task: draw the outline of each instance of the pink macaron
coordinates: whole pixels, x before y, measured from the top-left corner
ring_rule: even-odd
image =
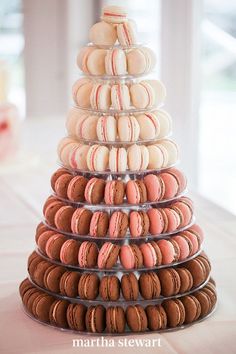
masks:
[[[73,239],[67,239],[63,244],[60,251],[60,258],[61,262],[65,264],[76,265],[78,264],[78,254],[80,246],[80,243]]]
[[[170,233],[176,230],[180,226],[181,220],[179,215],[174,209],[168,208],[164,208],[163,210],[166,215],[168,220],[166,232]]]
[[[144,177],[144,182],[146,186],[148,199],[151,202],[155,202],[160,200],[163,196],[163,185],[162,181],[158,176],[153,174],[150,174]]]
[[[135,269],[141,267],[143,264],[143,256],[141,251],[139,247],[135,244],[125,244],[127,245],[122,245],[121,248],[119,258],[120,256],[120,261],[122,265],[125,269]]]
[[[130,229],[130,233],[132,237],[140,237],[145,236],[148,234],[149,228],[149,224],[150,224],[148,215],[147,214],[145,211],[132,211],[130,214],[130,223],[129,225]]]
[[[185,238],[180,235],[177,235],[172,237],[172,240],[176,241],[178,245],[180,250],[180,254],[179,259],[180,261],[184,260],[188,257],[190,252],[189,245],[189,244]]]
[[[146,187],[143,181],[141,180],[129,180],[126,185],[126,195],[128,203],[133,204],[145,203],[147,200],[147,192]]]
[[[157,243],[161,251],[162,255],[162,264],[166,265],[167,264],[171,264],[175,259],[175,250],[173,245],[169,240],[163,239],[158,241],[157,242]]]
[[[126,234],[128,226],[128,215],[124,212],[119,210],[114,212],[113,212],[110,218],[109,227],[109,235],[111,238],[124,237]]]
[[[200,246],[197,236],[191,232],[187,230],[186,230],[182,232],[181,231],[181,236],[183,236],[191,242],[192,246],[190,250],[190,254],[189,255],[191,256],[195,254],[197,252],[198,252]]]
[[[170,208],[176,212],[180,217],[180,224],[179,226],[180,228],[188,225],[190,222],[192,218],[192,211],[187,204],[184,203],[180,201],[173,203],[172,206]]]
[[[196,224],[194,224],[194,226],[193,224],[189,230],[190,231],[196,235],[199,238],[200,242],[201,243],[202,243],[204,239],[204,233],[200,226]]]
[[[163,182],[164,186],[165,184],[163,199],[171,199],[175,197],[178,193],[179,187],[177,180],[174,176],[166,172],[162,173],[159,176]]]
[[[143,243],[145,244],[140,245],[140,249],[142,253],[143,257],[143,262],[145,267],[153,267],[161,264],[162,262],[162,254],[160,249],[155,241],[150,241],[152,242]]]
[[[147,213],[149,218],[150,224],[149,230],[150,234],[154,235],[158,235],[162,233],[164,229],[165,225],[165,222],[163,217],[163,213],[157,208],[150,208]]]
[[[110,242],[105,242],[99,250],[98,259],[97,264],[98,262],[98,268],[103,269],[111,269],[117,262],[120,250],[120,246],[116,244],[114,244]]]
[[[168,169],[168,174],[170,174],[177,180],[178,186],[178,193],[179,193],[183,192],[186,188],[187,184],[187,181],[185,175],[179,170],[175,168],[170,168],[172,169]]]

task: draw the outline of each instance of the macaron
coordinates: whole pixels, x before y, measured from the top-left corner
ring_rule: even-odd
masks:
[[[179,190],[179,185],[177,179],[171,174],[167,172],[162,172],[159,176],[159,177],[164,185],[165,186],[164,191],[163,199],[171,199],[175,197],[178,194]]]
[[[92,300],[96,299],[96,298],[98,295],[100,279],[96,273],[83,273],[80,278],[78,286],[78,293],[81,299]]]
[[[101,22],[96,23],[90,28],[89,33],[89,40],[94,44],[98,46],[110,46],[114,45],[117,39],[117,34],[115,28],[112,24],[103,21]]]
[[[82,170],[86,170],[88,169],[87,162],[87,155],[89,150],[89,146],[84,144],[77,143],[72,149],[71,147],[68,157],[68,166],[73,169]]]
[[[201,313],[199,317],[205,317],[210,311],[212,307],[210,298],[208,294],[201,290],[194,292],[194,297],[199,301],[201,308]]]
[[[193,279],[192,275],[189,270],[183,267],[179,268],[175,268],[176,272],[179,274],[180,280],[181,285],[180,286],[179,293],[183,294],[191,290],[193,286]]]
[[[62,245],[65,243],[66,239],[66,238],[64,235],[56,233],[50,237],[46,244],[45,250],[48,257],[51,259],[59,261],[60,259],[60,253]]]
[[[172,141],[173,140],[164,139],[161,141],[161,145],[167,150],[168,156],[168,166],[170,166],[174,164],[178,161],[179,157],[179,150],[177,144]]]
[[[200,303],[195,296],[191,295],[189,295],[187,296],[181,297],[181,302],[183,303],[185,310],[185,321],[184,321],[186,324],[191,323],[199,318],[201,314],[201,307]]]
[[[135,108],[139,109],[143,109],[150,108],[154,105],[155,99],[155,92],[151,85],[145,81],[141,81],[138,83],[133,83],[130,88],[130,95],[132,104]]]
[[[125,22],[127,19],[127,13],[125,9],[123,7],[111,5],[108,5],[103,7],[101,19],[106,22],[115,24]]]
[[[165,110],[159,109],[153,112],[158,118],[160,126],[160,130],[158,138],[162,139],[170,135],[172,131],[172,119],[169,113],[168,114]]]
[[[83,241],[79,249],[78,258],[78,260],[80,267],[87,268],[91,268],[96,266],[97,265],[98,253],[98,248],[96,244],[96,243],[88,241]]]
[[[58,170],[57,168],[57,172],[56,170],[51,177],[51,179],[50,180],[52,189],[55,191],[55,184],[58,178],[63,175],[68,173],[68,170],[64,168],[59,168]]]
[[[81,274],[75,271],[66,271],[61,277],[59,285],[60,290],[61,294],[69,297],[73,298],[78,296],[78,286],[81,275]]]
[[[203,242],[204,238],[204,233],[200,226],[196,224],[193,225],[188,229],[190,232],[195,234],[199,240],[200,245]]]
[[[132,115],[126,116],[128,115],[123,115],[125,116],[120,116],[118,119],[118,125],[117,123],[118,131],[119,141],[129,142],[133,141],[134,142],[138,140],[139,139],[140,131],[140,127],[138,122],[136,118]]]
[[[25,278],[20,284],[19,288],[19,292],[21,297],[22,298],[26,291],[33,288],[33,286],[29,279],[27,278]]]
[[[165,300],[162,304],[167,316],[167,326],[172,328],[175,327],[180,326],[184,323],[185,319],[185,308],[182,302],[178,299],[172,299],[170,300]]]
[[[198,252],[200,245],[199,241],[196,235],[191,232],[192,231],[185,230],[180,233],[181,236],[184,237],[187,242],[188,242],[190,251],[189,254],[189,256],[191,256]]]
[[[151,86],[155,93],[155,96],[153,105],[154,105],[157,107],[162,106],[166,97],[166,89],[163,83],[159,80],[151,80],[147,79],[149,80],[145,80],[145,84],[146,83]]]
[[[120,282],[118,277],[114,275],[106,275],[102,277],[100,282],[99,291],[100,297],[105,301],[116,301],[119,299],[120,295]]]
[[[75,127],[75,134],[77,138],[90,141],[97,140],[97,136],[96,127],[97,129],[98,116],[96,115],[92,115],[84,114],[80,116],[80,119],[78,119],[76,124]]]
[[[89,234],[89,231],[91,219],[93,214],[92,211],[86,208],[76,208],[74,212],[71,219],[71,227],[72,231],[74,234],[85,235]]]
[[[111,306],[107,308],[106,313],[106,329],[108,333],[123,333],[125,330],[126,321],[125,318],[125,313],[122,307],[120,306]]]
[[[78,54],[77,59],[77,64],[80,69],[81,70],[85,73],[90,74],[89,69],[88,71],[87,63],[89,55],[95,50],[95,48],[91,46],[89,46],[81,48]]]
[[[138,179],[136,180],[129,180],[126,185],[126,197],[129,204],[134,204],[145,203],[147,200],[147,192],[146,187],[143,181]]]
[[[163,258],[161,250],[158,245],[158,243],[154,241],[149,241],[151,242],[144,243],[140,245],[140,249],[142,253],[143,257],[143,262],[145,267],[152,267],[161,265],[163,262]]]
[[[123,181],[121,180],[113,180],[111,181],[107,181],[106,183],[104,195],[104,200],[106,204],[111,205],[113,204],[116,205],[122,204],[124,200],[125,190],[125,186]]]
[[[208,295],[211,303],[211,310],[213,309],[215,305],[217,300],[217,296],[215,287],[209,282],[208,282],[206,286],[205,286],[201,289],[204,293]]]
[[[127,168],[127,153],[126,149],[122,147],[117,147],[119,148],[112,147],[109,154],[109,168],[111,172],[125,172]]]
[[[65,272],[66,270],[65,268],[60,266],[53,265],[47,269],[44,274],[43,282],[45,287],[49,290],[53,292],[58,293],[60,292],[60,280],[62,276]]]
[[[93,85],[90,96],[90,104],[93,110],[107,110],[110,108],[111,104],[111,89],[109,84],[107,84],[97,83]]]
[[[51,296],[45,293],[41,293],[36,297],[35,298],[31,306],[33,315],[38,319],[44,322],[48,322],[49,320],[50,315],[49,314],[50,309],[54,300],[55,299]]]
[[[66,328],[68,327],[67,316],[67,309],[70,303],[69,302],[65,300],[61,300],[57,299],[52,304],[49,311],[49,318],[50,322],[52,325],[64,328]]]
[[[189,270],[193,278],[193,287],[197,287],[205,281],[207,277],[208,273],[203,262],[200,259],[196,258],[185,263],[184,266],[186,268]]]
[[[140,292],[142,296],[145,300],[155,299],[159,297],[161,293],[161,284],[157,273],[153,272],[144,272],[143,274],[142,272],[139,278],[139,284]]]
[[[167,218],[167,226],[166,231],[167,233],[171,233],[179,228],[181,223],[182,218],[181,220],[179,213],[174,209],[170,208],[163,208],[163,212],[166,214]]]
[[[130,146],[127,151],[128,162],[128,166],[129,170],[134,171],[138,171],[147,169],[149,162],[149,154],[147,146],[134,144],[135,145]]]
[[[55,192],[57,195],[58,196],[65,199],[67,198],[67,189],[69,184],[73,177],[72,175],[68,173],[65,173],[58,177],[55,183]]]
[[[106,326],[106,310],[103,305],[98,305],[96,306],[89,306],[89,308],[87,310],[85,318],[86,328],[88,332],[96,333],[100,333],[104,331]]]
[[[125,300],[128,301],[135,301],[138,299],[139,293],[139,284],[137,278],[134,273],[130,272],[131,273],[124,274],[122,275],[121,282],[121,286],[122,294]]]
[[[95,75],[104,75],[106,71],[105,70],[105,58],[107,54],[107,52],[105,49],[97,48],[90,52],[88,56],[86,66],[87,64],[87,68],[90,74]]]
[[[27,290],[24,294],[22,300],[23,304],[29,313],[33,314],[32,308],[34,304],[35,300],[38,296],[43,294],[44,293],[38,290],[34,287],[32,288]],[[46,319],[47,321],[47,318]]]
[[[166,222],[166,219],[164,214],[160,208],[150,208],[147,212],[147,214],[149,218],[149,231],[151,235],[157,235],[161,234],[164,230]]]
[[[150,70],[154,67],[155,63],[155,55],[153,51],[151,49],[143,47],[132,49],[127,53],[127,61],[128,71],[129,75],[138,75],[150,72]]]
[[[157,244],[161,252],[162,256],[162,264],[171,264],[175,259],[175,250],[173,245],[169,240],[163,239],[158,241],[157,240]]]
[[[126,315],[127,323],[132,332],[142,332],[146,330],[147,328],[148,323],[146,313],[144,309],[141,305],[135,305],[133,306],[131,305],[127,307],[126,311]]]
[[[91,236],[96,237],[105,237],[107,233],[109,225],[109,216],[107,212],[103,211],[95,211],[92,216],[90,224],[90,228],[89,232]]]
[[[44,274],[48,267],[52,266],[51,265],[50,263],[44,260],[43,260],[37,264],[31,277],[35,283],[41,287],[44,287]]]
[[[84,196],[87,202],[91,204],[97,204],[101,203],[104,197],[105,183],[104,179],[94,177],[90,179],[87,184],[84,192]]]
[[[50,199],[47,203],[47,205],[45,204],[44,212],[44,216],[46,220],[48,225],[56,227],[55,226],[55,216],[57,212],[60,208],[64,207],[64,203],[58,200],[54,200],[50,201]]]
[[[72,265],[77,265],[78,263],[78,254],[80,246],[80,243],[77,241],[73,239],[69,239],[65,241],[61,248],[60,253],[60,259],[62,263]]]
[[[171,208],[175,211],[177,212],[180,217],[180,223],[179,227],[181,228],[188,225],[190,222],[192,218],[192,211],[189,207],[189,206],[184,203],[180,201],[178,201],[173,204],[172,204]]]
[[[147,214],[146,211],[131,211],[129,217],[129,225],[130,233],[132,237],[143,237],[147,235],[149,230],[149,219]]]
[[[107,116],[101,115],[98,120],[96,129],[97,133],[98,140],[101,141],[105,142],[109,141],[113,142],[116,141],[117,133],[117,121],[114,116],[110,116],[110,115]]]
[[[140,268],[143,264],[143,256],[140,249],[139,248],[136,244],[127,244],[121,246],[120,255],[119,254],[121,265],[126,269],[133,269]]]
[[[161,285],[161,294],[166,297],[172,296],[178,294],[180,289],[181,283],[180,277],[178,273],[174,268],[170,267],[169,268],[165,268],[161,269],[158,271],[158,275]]]
[[[121,49],[118,48],[114,48],[107,51],[105,59],[105,66],[106,74],[109,75],[113,76],[124,75],[127,73],[127,62],[125,52]]]
[[[137,36],[135,23],[132,21],[126,21],[126,22],[118,24],[117,27],[117,35],[119,43],[123,46],[131,46],[137,43]]]
[[[72,94],[74,101],[79,107],[84,108],[89,108],[90,106],[90,96],[93,88],[93,84],[91,80],[84,78],[77,80],[73,85],[72,90]]]
[[[178,244],[180,252],[179,260],[182,261],[189,257],[190,252],[189,243],[186,239],[187,238],[182,237],[181,234],[179,235],[173,236],[172,239],[173,240]]]
[[[167,316],[163,306],[159,305],[148,305],[146,308],[146,313],[148,321],[148,327],[151,331],[155,331],[159,330],[164,329],[167,327]]]
[[[75,210],[72,206],[66,205],[64,206],[63,206],[56,212],[54,220],[55,222],[56,227],[60,230],[66,232],[71,232],[71,222],[72,216]]]
[[[52,203],[58,201],[56,202],[62,203],[56,196],[50,195],[46,200],[43,207],[43,213],[45,217],[45,212],[48,206]],[[41,223],[37,226],[36,231],[37,233],[40,232],[41,228],[42,230],[42,225],[44,225],[43,221],[42,223]]]
[[[167,166],[168,164],[168,152],[166,148],[160,144],[155,144],[147,146],[147,147],[149,155],[149,161],[148,168],[151,169],[160,169]]]
[[[43,254],[46,254],[46,246],[47,242],[50,238],[51,236],[55,234],[55,231],[49,230],[46,231],[41,234],[40,235],[36,241],[37,244],[40,250]]]
[[[139,124],[140,130],[140,139],[145,140],[152,140],[158,137],[160,132],[160,125],[159,121],[157,117],[154,113],[150,112],[148,112],[136,116],[136,118]]]
[[[112,85],[111,92],[111,101],[113,109],[120,110],[126,110],[130,108],[130,94],[128,86],[125,84],[114,84],[116,85]]]
[[[77,202],[83,202],[85,198],[84,193],[85,195],[85,191],[88,181],[88,179],[83,176],[77,175],[78,176],[74,176],[70,181],[67,188],[67,196],[70,201]]]
[[[98,268],[103,269],[111,269],[117,262],[120,250],[120,246],[116,244],[112,244],[111,242],[105,242],[102,246],[99,251],[98,258]]]
[[[164,187],[163,182],[159,177],[158,175],[153,174],[149,174],[144,177],[144,181],[146,188],[148,201],[153,202],[154,202],[158,201],[162,199],[164,194],[163,195]]]
[[[68,325],[72,330],[81,331],[85,331],[85,318],[87,309],[85,305],[82,304],[70,303],[67,308],[66,316]]]
[[[97,144],[93,145],[89,148],[87,156],[87,165],[89,170],[92,171],[104,171],[106,170],[108,166],[109,156],[109,150],[106,146],[96,145]]]
[[[184,174],[179,170],[175,168],[169,168],[167,172],[168,174],[173,176],[176,180],[178,185],[178,190],[177,192],[178,194],[182,192],[186,189],[187,185],[187,180]]]
[[[129,220],[128,221],[128,216],[125,212],[121,211],[117,211],[113,212],[110,218],[109,227],[109,236],[112,238],[120,238],[125,236],[127,231]]]
[[[76,127],[79,121],[83,119],[83,116],[87,116],[89,114],[85,114],[84,111],[76,107],[72,107],[69,111],[67,115],[66,122],[65,126],[69,136],[75,138],[77,137],[77,134]]]

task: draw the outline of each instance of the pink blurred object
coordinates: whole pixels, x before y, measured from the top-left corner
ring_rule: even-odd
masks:
[[[20,123],[19,114],[17,108],[12,104],[4,103],[6,104],[0,104],[0,161],[6,160],[14,156],[18,150],[19,144],[20,127]]]

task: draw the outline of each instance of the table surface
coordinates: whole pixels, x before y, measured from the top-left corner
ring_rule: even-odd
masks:
[[[74,353],[81,348],[72,348],[72,340],[82,338],[87,340],[88,337],[75,334],[52,329],[34,322],[23,313],[20,298],[18,294],[18,286],[21,280],[27,275],[26,264],[27,258],[34,248],[34,240],[35,228],[41,217],[42,204],[50,192],[49,177],[56,168],[56,147],[58,139],[63,136],[63,122],[45,120],[25,123],[23,134],[23,153],[18,164],[8,167],[0,167],[0,187],[1,199],[0,203],[1,267],[0,282],[1,286],[0,327],[0,353],[45,353]],[[204,248],[212,261],[212,274],[216,281],[218,292],[218,306],[216,312],[206,320],[187,329],[168,333],[131,336],[135,339],[160,339],[160,347],[145,348],[145,352],[150,353],[203,353],[236,353],[236,288],[234,278],[234,272],[236,268],[235,248],[236,244],[236,217],[198,195],[190,194],[195,202],[197,221],[205,231],[205,239]],[[98,350],[109,353],[112,349],[113,354],[122,352],[118,346],[118,340],[113,337],[108,337],[114,339],[115,348],[103,348],[100,341],[97,346],[82,349],[85,353],[92,353]],[[143,352],[143,348],[135,346],[136,354]],[[135,348],[122,348],[123,353],[127,353]],[[89,337],[91,340],[98,337]]]

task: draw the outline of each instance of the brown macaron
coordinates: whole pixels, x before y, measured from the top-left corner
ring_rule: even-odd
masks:
[[[27,266],[28,272],[30,275],[30,277],[33,273],[36,266],[39,262],[43,260],[43,259],[35,250],[29,257],[27,262]]]
[[[71,303],[67,308],[66,316],[68,325],[72,330],[81,331],[85,331],[85,317],[87,309],[85,305],[81,304],[79,304]]]
[[[186,295],[188,296],[181,297],[181,301],[183,304],[185,308],[185,323],[187,324],[197,320],[201,314],[201,307],[200,303],[197,299],[197,298],[192,295]]]
[[[45,250],[48,257],[51,259],[59,261],[60,259],[60,253],[62,245],[65,243],[66,239],[67,238],[63,235],[58,233],[56,233],[49,238],[46,244]]]
[[[49,225],[55,227],[55,218],[56,214],[61,208],[65,207],[64,203],[58,200],[51,202],[45,209],[45,211],[44,215],[46,220],[48,224]]]
[[[51,306],[49,312],[49,319],[51,324],[62,328],[66,328],[68,327],[67,318],[67,309],[70,303],[68,301],[64,300],[54,299],[54,301]]]
[[[38,286],[43,287],[44,287],[44,275],[45,271],[52,265],[50,263],[44,260],[40,262],[36,265],[36,266],[34,271],[31,277],[32,277],[32,279]]]
[[[43,292],[38,290],[39,289],[34,288],[31,293],[29,293],[28,299],[25,299],[26,302],[25,303],[27,309],[32,315],[33,313],[33,308],[35,301],[38,296],[43,294]]]
[[[128,301],[135,301],[138,299],[139,293],[139,286],[137,278],[134,273],[130,272],[132,273],[123,274],[122,278],[121,279],[121,288],[124,299]]]
[[[109,216],[107,212],[103,211],[95,211],[93,214],[90,224],[90,230],[89,232],[91,236],[98,237],[105,237],[107,233],[109,224]]]
[[[68,205],[65,205],[60,208],[57,211],[55,215],[54,222],[57,228],[62,231],[67,232],[71,232],[71,222],[72,216],[75,210],[72,206]]]
[[[201,312],[200,316],[201,318],[206,316],[210,311],[212,307],[212,305],[211,300],[208,294],[203,291],[199,290],[200,291],[194,292],[194,297],[199,301],[201,308]]]
[[[35,295],[34,294],[38,295],[36,297],[43,292],[41,291],[40,291],[34,286],[31,288],[27,289],[23,295],[22,300],[23,304],[27,309],[28,311],[32,313],[32,307],[28,305],[29,303],[30,298],[35,299]]]
[[[64,274],[66,270],[65,268],[60,266],[53,265],[47,269],[44,274],[44,284],[45,288],[53,292],[58,293],[60,292],[60,280],[63,274]]]
[[[176,272],[179,274],[181,286],[180,284],[179,294],[180,293],[182,294],[187,292],[190,291],[193,286],[193,278],[189,270],[185,268],[175,268]]]
[[[64,168],[60,168],[56,171],[55,171],[51,177],[51,186],[54,191],[55,191],[55,186],[57,179],[61,176],[65,174],[67,174],[70,172],[66,169]]]
[[[39,236],[39,237],[37,241],[37,244],[40,250],[43,254],[46,254],[46,246],[47,242],[50,238],[51,236],[55,234],[55,231],[49,230],[45,231]]]
[[[126,322],[125,318],[125,314],[123,308],[120,306],[110,306],[112,307],[108,307],[106,311],[106,331],[109,333],[123,333],[125,329]]]
[[[80,242],[76,241],[78,240],[71,239],[67,239],[63,244],[60,251],[60,259],[62,263],[69,265],[77,265],[78,263],[78,255],[80,246]]]
[[[106,275],[102,277],[100,282],[99,291],[100,297],[105,301],[116,301],[119,299],[120,295],[120,282],[117,276],[113,275]]]
[[[139,284],[140,292],[143,298],[147,300],[153,299],[159,297],[161,292],[161,284],[157,273],[153,272],[146,272],[141,274],[139,278]]]
[[[113,212],[110,218],[109,227],[109,236],[112,238],[121,238],[125,236],[126,235],[129,222],[128,216],[127,213],[124,212],[120,210]]]
[[[127,323],[130,329],[134,332],[142,332],[146,330],[147,328],[148,323],[146,313],[144,309],[141,305],[138,305],[132,306],[131,305],[127,307],[126,311],[126,315]]]
[[[193,287],[197,287],[203,283],[206,279],[208,274],[204,264],[201,260],[198,259],[198,257],[189,261],[184,264],[184,267],[188,269],[192,275],[193,279]]]
[[[45,212],[47,208],[50,204],[54,202],[59,201],[57,197],[52,195],[50,195],[46,200],[43,207],[43,215],[45,215]]]
[[[158,272],[158,276],[160,280],[161,286],[161,294],[166,297],[172,296],[178,294],[180,289],[181,283],[180,277],[178,273],[173,267],[168,267],[170,268],[164,268],[159,270]]]
[[[49,228],[42,222],[37,226],[35,236],[35,241],[37,244],[38,240],[38,239],[42,233],[49,230]]]
[[[145,184],[142,180],[137,180],[139,179],[135,180],[131,180],[127,182],[126,189],[126,195],[128,203],[133,204],[145,203],[147,200],[147,190]],[[135,195],[136,197],[133,196]]]
[[[28,278],[26,278],[20,283],[19,287],[19,291],[21,298],[22,298],[26,291],[33,288],[34,287],[33,285]]]
[[[84,195],[86,186],[88,182],[88,179],[83,176],[77,175],[78,176],[74,176],[70,181],[67,188],[67,195],[68,199],[74,202],[82,202],[85,200]]]
[[[206,286],[204,286],[201,290],[209,296],[211,303],[212,306],[211,307],[212,309],[215,305],[217,300],[216,288],[215,290],[214,284],[213,286],[209,281]]]
[[[98,248],[96,243],[95,242],[85,241],[81,244],[78,255],[78,262],[81,268],[91,268],[96,266],[97,264],[98,252]]]
[[[148,305],[146,309],[146,311],[148,322],[148,328],[153,331],[162,330],[160,329],[165,329],[167,325],[167,317],[166,313],[164,309],[161,305]]]
[[[118,205],[122,204],[124,200],[125,190],[125,185],[123,181],[119,180],[113,180],[111,181],[107,181],[106,183],[104,195],[105,197],[104,199],[106,204],[111,205]]]
[[[50,308],[52,304],[55,299],[51,296],[45,293],[41,293],[43,294],[38,295],[35,299],[32,306],[32,312],[34,316],[42,321],[47,322],[49,321],[49,314]]]
[[[104,198],[105,182],[105,180],[101,178],[93,177],[88,182],[85,189],[84,194],[86,201],[91,204],[98,204],[102,202]]]
[[[100,279],[96,273],[83,273],[80,278],[78,286],[78,293],[81,299],[92,300],[96,299],[97,295],[98,297]]]
[[[182,302],[178,299],[171,299],[169,300],[165,300],[162,304],[167,315],[167,325],[172,328],[175,327],[180,326],[184,323],[185,319],[185,308]]]
[[[90,224],[93,214],[91,210],[84,208],[77,208],[74,212],[71,219],[71,227],[72,231],[74,234],[83,235],[88,235],[89,233]]]
[[[73,298],[78,296],[78,286],[81,275],[82,274],[75,271],[67,271],[61,276],[59,286],[61,294]]]
[[[147,235],[149,231],[150,222],[149,219],[148,215],[146,211],[138,211],[134,210],[130,212],[129,219],[129,225],[130,233],[132,237],[143,237]]]
[[[55,192],[58,197],[62,198],[67,199],[67,189],[70,182],[73,177],[71,174],[67,173],[64,173],[66,174],[62,174],[56,181],[55,186]]]
[[[106,324],[106,312],[105,308],[101,305],[96,305],[98,306],[90,306],[87,310],[85,319],[86,327],[86,328],[88,332],[97,333],[101,333],[105,330]]]

